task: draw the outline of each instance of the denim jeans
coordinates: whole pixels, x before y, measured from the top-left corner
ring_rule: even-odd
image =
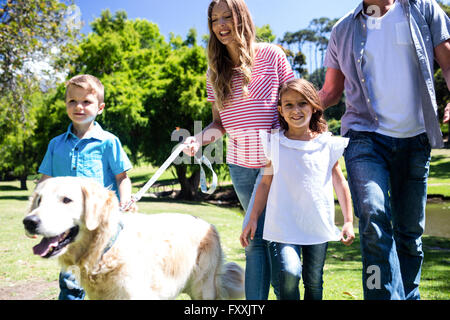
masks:
[[[323,286],[323,271],[328,243],[312,245],[297,245],[274,242],[270,242],[269,246],[271,257],[273,277],[273,281],[279,288],[279,295],[276,296],[278,300],[300,300],[299,282],[302,277],[305,290],[304,296],[304,300],[322,300]],[[302,254],[303,260],[301,259]]]
[[[346,134],[350,139],[349,144],[344,154],[355,214],[359,219],[359,225],[363,270],[363,290],[365,299],[420,299],[419,286],[423,254],[421,237],[424,231],[427,188],[431,148],[425,133],[411,138],[394,138],[375,133],[350,131]]]
[[[247,300],[267,300],[270,288],[271,274],[271,267],[267,241],[262,238],[265,218],[265,209],[258,220],[257,229],[254,239],[249,241],[249,245],[245,249],[246,262],[245,275],[245,292]],[[255,193],[262,176],[262,169],[247,168],[235,165],[229,164],[229,170],[233,185],[240,202],[246,214],[243,223],[243,228],[247,225],[254,200]],[[278,292],[277,288],[274,287],[275,291]]]
[[[79,284],[72,273],[67,271],[68,272],[61,272],[59,276],[59,283],[60,289],[59,300],[83,300],[85,296],[85,293],[83,289]]]

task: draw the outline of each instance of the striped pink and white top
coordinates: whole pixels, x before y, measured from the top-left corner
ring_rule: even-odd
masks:
[[[220,113],[222,124],[228,136],[226,163],[251,168],[259,168],[264,166],[266,162],[259,136],[259,131],[263,130],[267,132],[279,126],[277,111],[278,90],[280,85],[294,77],[291,67],[282,48],[272,44],[260,44],[256,55],[253,68],[251,81],[248,87],[249,91],[248,95],[244,98],[242,87],[243,77],[239,67],[233,70],[231,99],[225,104],[225,108]],[[211,102],[215,101],[214,91],[208,77],[207,82],[207,100]]]

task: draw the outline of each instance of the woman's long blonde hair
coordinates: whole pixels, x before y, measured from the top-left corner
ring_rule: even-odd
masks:
[[[210,34],[210,38],[208,44],[209,80],[214,90],[216,106],[220,110],[224,110],[226,101],[231,97],[232,89],[232,85],[233,67],[235,67],[225,45],[220,42],[215,35],[212,28],[212,11],[215,5],[222,1],[226,2],[232,13],[235,38],[239,52],[239,66],[243,76],[242,90],[245,96],[248,92],[248,86],[251,80],[252,69],[254,60],[254,48],[256,33],[254,24],[247,6],[243,0],[212,0],[208,9],[208,23]]]

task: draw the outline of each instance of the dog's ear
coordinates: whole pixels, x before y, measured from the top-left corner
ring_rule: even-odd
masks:
[[[118,201],[114,193],[105,189],[97,183],[88,182],[83,184],[81,188],[82,190],[84,205],[84,216],[85,224],[88,230],[92,231],[98,228],[102,221],[108,220],[109,214],[114,207],[118,205]]]

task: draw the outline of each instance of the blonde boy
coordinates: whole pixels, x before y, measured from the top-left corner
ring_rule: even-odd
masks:
[[[118,138],[112,134],[103,130],[95,120],[97,115],[101,114],[105,108],[104,97],[104,88],[101,82],[95,77],[91,75],[79,75],[70,79],[66,84],[65,102],[67,114],[71,121],[67,131],[51,140],[44,158],[38,171],[43,174],[39,183],[51,177],[66,176],[72,176],[92,178],[115,191],[122,205],[128,202],[131,197],[131,182],[126,173],[132,166]],[[67,300],[84,299],[84,291],[76,282],[73,276],[69,273],[61,272],[60,277],[60,284],[61,292],[58,299]]]

